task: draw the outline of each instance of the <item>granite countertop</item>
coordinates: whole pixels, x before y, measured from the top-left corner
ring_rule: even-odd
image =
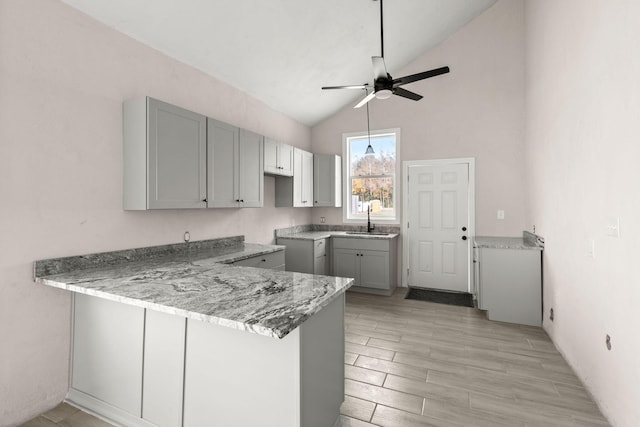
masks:
[[[543,246],[542,246],[522,237],[505,237],[483,236],[475,236],[475,246],[479,248],[507,249],[528,250],[543,250]]]
[[[366,239],[392,239],[398,236],[398,233],[376,234],[375,233],[371,234],[365,234],[358,231],[356,235],[351,232],[343,231],[302,231],[278,236],[279,239],[315,240],[317,240],[332,237],[359,238]]]
[[[230,266],[224,264],[253,256],[281,250],[282,246],[246,244],[237,238],[230,238],[236,240],[229,243],[225,239],[146,248],[40,261],[35,262],[35,282],[42,284],[145,308],[186,317],[271,337],[282,338],[346,291],[353,284],[353,279],[314,275],[247,267]]]

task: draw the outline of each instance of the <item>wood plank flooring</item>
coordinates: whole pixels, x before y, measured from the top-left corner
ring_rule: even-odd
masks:
[[[392,297],[386,297],[348,292],[346,308],[345,402],[342,406],[342,427],[487,426],[608,426],[595,403],[541,328],[487,321],[484,312],[475,309],[403,299],[407,289],[398,289]]]
[[[392,297],[386,297],[348,292],[346,308],[345,401],[342,407],[342,427],[493,426],[609,426],[594,402],[542,329],[488,321],[483,312],[474,309],[403,299],[407,289],[398,289]],[[64,403],[23,425],[27,427],[105,427],[109,424]]]

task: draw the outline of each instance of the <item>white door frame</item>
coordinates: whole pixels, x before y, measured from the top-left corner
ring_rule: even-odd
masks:
[[[408,209],[408,177],[409,167],[414,166],[427,166],[457,164],[463,163],[468,165],[469,171],[469,182],[468,205],[469,212],[468,227],[468,238],[469,242],[468,255],[468,260],[469,264],[468,269],[467,292],[472,292],[473,276],[473,243],[475,235],[475,157],[465,158],[439,159],[427,160],[403,161],[402,178],[402,226],[403,246],[402,269],[401,279],[403,288],[408,286],[409,248],[408,228],[407,227],[409,214]]]

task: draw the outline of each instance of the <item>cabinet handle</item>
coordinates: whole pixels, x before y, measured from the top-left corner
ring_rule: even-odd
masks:
[[[467,227],[465,226],[463,226],[462,229],[462,231],[467,231]]]
[[[245,200],[241,199],[240,202],[244,203],[244,201]]]
[[[206,198],[201,201],[206,202],[207,202],[207,199]]]
[[[467,240],[467,236],[462,236],[462,240],[466,241]]]
[[[266,262],[266,259],[261,259],[261,262]]]

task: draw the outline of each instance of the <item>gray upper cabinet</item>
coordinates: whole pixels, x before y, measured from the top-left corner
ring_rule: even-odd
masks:
[[[289,145],[265,137],[264,146],[264,173],[275,175],[288,176],[293,176],[293,147]]]
[[[209,118],[207,134],[208,144],[208,193],[207,198],[209,207],[263,207],[263,184],[264,180],[263,157],[263,137],[252,132]]]
[[[202,115],[148,97],[126,100],[123,107],[123,207],[127,210],[190,208],[206,208],[206,150],[206,117]]]
[[[308,152],[294,147],[293,152],[294,163],[293,161],[293,168],[294,172],[293,177],[276,177],[275,198],[275,207],[313,207],[313,154]]]
[[[330,154],[313,154],[314,163],[313,170],[314,171],[313,178],[314,207],[342,207],[342,191],[341,187],[342,183],[341,156]]]

